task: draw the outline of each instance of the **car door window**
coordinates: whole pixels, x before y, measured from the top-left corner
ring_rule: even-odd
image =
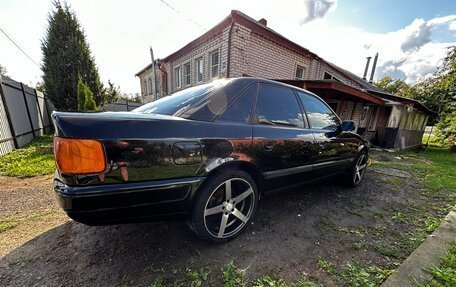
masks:
[[[298,92],[298,95],[305,109],[306,114],[311,128],[315,129],[330,130],[335,130],[339,124],[339,120],[337,116],[329,109],[327,105],[317,98],[313,96],[306,94],[302,92]]]
[[[250,86],[238,96],[235,100],[227,109],[218,119],[217,121],[229,122],[240,123],[247,123],[249,122],[257,85],[255,84]]]
[[[296,98],[292,89],[275,85],[265,84],[261,84],[260,86],[258,98],[257,109],[258,120],[259,124],[295,127],[303,128],[304,126],[302,113]]]

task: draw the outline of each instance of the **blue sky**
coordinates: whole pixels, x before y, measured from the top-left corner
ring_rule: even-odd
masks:
[[[344,25],[362,27],[369,32],[378,33],[385,33],[394,31],[406,26],[411,23],[414,19],[421,18],[428,20],[433,18],[452,14],[456,14],[456,0],[384,0],[380,1],[364,0],[339,0],[337,3],[337,8],[333,13],[329,14],[327,19],[331,24],[336,25],[343,23]]]
[[[441,63],[448,46],[456,45],[456,0],[413,1],[407,0],[297,0],[277,1],[255,0],[163,0],[180,12],[173,11],[160,0],[137,0],[133,1],[111,0],[67,0],[83,27],[100,72],[101,79],[106,83],[110,80],[117,84],[124,92],[135,93],[140,91],[139,79],[133,75],[150,62],[149,45],[153,46],[156,57],[163,58],[175,51],[202,34],[205,30],[191,22],[189,18],[209,29],[229,15],[232,9],[239,10],[255,19],[267,18],[269,27],[324,58],[362,77],[366,56],[374,56],[376,52],[380,53],[376,77],[390,75],[413,83],[430,76]],[[48,14],[51,9],[51,0],[0,0],[0,25],[36,62],[41,63],[40,41],[44,37]],[[0,33],[0,64],[6,67],[10,76],[31,86],[41,80],[41,70]]]

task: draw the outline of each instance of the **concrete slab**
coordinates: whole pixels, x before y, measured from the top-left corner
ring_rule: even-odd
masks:
[[[416,286],[412,280],[416,280],[418,282],[426,282],[432,279],[432,275],[425,271],[439,264],[439,258],[446,254],[447,248],[456,238],[456,212],[451,211],[447,216],[442,223],[439,228],[434,231],[399,267],[381,286],[384,287],[412,287]]]

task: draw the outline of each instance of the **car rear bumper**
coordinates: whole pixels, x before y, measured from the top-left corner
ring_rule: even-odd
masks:
[[[142,182],[126,183],[99,185],[79,187],[74,187],[66,185],[58,179],[54,179],[54,188],[60,205],[67,214],[76,221],[91,225],[98,225],[124,223],[153,220],[158,220],[163,218],[182,217],[189,213],[193,196],[197,188],[205,178],[203,177],[192,177],[190,178]]]

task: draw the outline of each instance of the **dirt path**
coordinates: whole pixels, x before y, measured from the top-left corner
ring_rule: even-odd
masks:
[[[206,267],[211,271],[207,285],[222,286],[219,277],[220,270],[229,260],[234,260],[237,266],[245,271],[246,278],[253,279],[265,274],[282,277],[289,283],[304,275],[325,286],[338,286],[337,279],[321,269],[318,265],[319,258],[323,258],[338,266],[354,261],[384,269],[393,269],[414,249],[413,245],[395,249],[393,243],[412,239],[404,237],[415,229],[414,220],[420,216],[446,214],[438,208],[444,204],[437,198],[426,197],[423,189],[413,178],[405,173],[400,173],[401,177],[392,176],[387,168],[371,168],[366,175],[365,181],[356,189],[345,188],[335,184],[322,183],[291,190],[285,194],[263,199],[253,224],[238,239],[222,245],[214,245],[199,241],[182,222],[159,222],[99,227],[90,227],[68,220],[59,213],[52,213],[53,219],[49,229],[25,243],[19,245],[0,260],[0,286],[148,286],[162,276],[168,283],[186,279],[185,269],[195,270]],[[56,207],[50,196],[42,199],[39,195],[30,197],[32,204],[23,198],[22,210],[41,206]],[[10,188],[11,195],[32,192],[47,194],[50,184],[44,177],[41,183],[31,189],[24,187]],[[11,214],[11,208],[2,208],[1,216]]]

